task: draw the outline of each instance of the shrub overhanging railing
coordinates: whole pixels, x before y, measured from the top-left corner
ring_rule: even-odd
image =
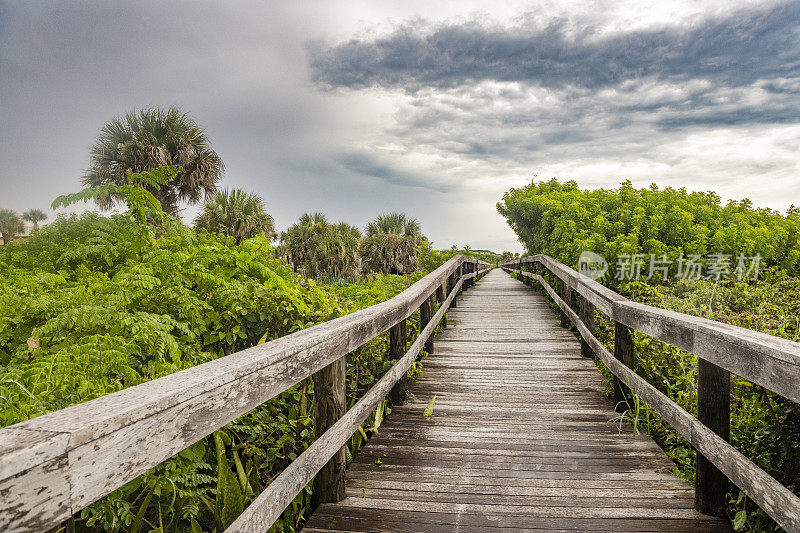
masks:
[[[312,375],[315,383],[315,442],[278,475],[226,531],[266,531],[306,485],[314,480],[314,500],[318,503],[344,498],[344,462],[346,442],[387,394],[396,402],[404,402],[408,385],[407,372],[422,349],[433,351],[433,331],[456,301],[459,291],[468,288],[493,265],[459,254],[390,300],[249,349],[68,408],[0,429],[0,532],[46,531],[182,450]],[[345,404],[345,355],[389,329],[391,357],[399,361],[347,412]],[[420,308],[420,335],[406,351],[406,320]],[[434,299],[441,304],[434,315]]]
[[[582,355],[589,357],[596,355],[615,376],[614,400],[617,405],[630,401],[632,391],[661,416],[697,450],[695,499],[696,509],[707,514],[717,514],[724,505],[729,480],[737,486],[786,531],[792,533],[800,533],[800,498],[760,468],[729,444],[730,420],[730,373],[735,374],[800,404],[800,343],[711,320],[633,302],[547,255],[533,255],[502,265],[503,269],[530,283],[538,282],[560,308],[562,326],[574,325],[581,337]],[[696,418],[634,372],[633,329],[694,354],[698,359],[698,414]],[[615,325],[613,356],[594,335],[595,308],[613,320]],[[558,292],[549,285],[541,273],[524,271],[525,264],[535,270],[546,269],[560,281]],[[580,296],[580,314],[572,310],[573,291]]]

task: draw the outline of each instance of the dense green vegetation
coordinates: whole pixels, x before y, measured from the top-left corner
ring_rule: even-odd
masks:
[[[800,342],[798,318],[800,314],[800,278],[787,276],[774,268],[763,273],[763,279],[748,283],[733,280],[714,282],[703,280],[681,280],[671,285],[652,286],[638,281],[625,284],[620,292],[633,300],[655,306],[713,319]],[[800,494],[800,405],[784,398],[737,376],[732,376],[731,402],[731,444],[791,490]],[[696,415],[697,395],[696,356],[636,332],[634,339],[636,350],[636,371],[689,412]],[[640,429],[649,432],[678,464],[677,474],[689,480],[694,481],[694,449],[653,411],[642,404],[632,406],[626,418],[637,422]],[[728,515],[740,531],[778,531],[777,525],[733,485],[729,497]],[[600,335],[609,348],[613,347],[613,323],[604,317],[598,320]]]
[[[420,278],[427,270],[418,268],[420,252],[428,269],[436,268],[456,252],[438,253],[425,241],[417,221],[398,213],[379,216],[367,226],[367,237],[348,223],[331,224],[319,213],[304,215],[281,236],[281,246],[273,249],[274,223],[259,196],[236,189],[216,191],[224,166],[202,129],[187,115],[175,109],[152,108],[115,118],[103,127],[91,152],[83,190],[55,199],[53,208],[91,200],[104,209],[120,204],[127,207],[125,214],[61,216],[23,242],[12,242],[23,230],[23,218],[37,227],[46,215],[35,208],[21,216],[8,209],[0,210],[0,235],[7,241],[0,254],[0,428],[206,362],[389,299]],[[313,381],[305,380],[81,511],[66,527],[82,531],[172,531],[176,532],[221,531],[293,460],[313,442]],[[381,335],[347,355],[347,404],[351,406],[396,362],[388,358],[388,334]],[[310,509],[311,486],[300,493],[272,529],[295,532]],[[377,429],[391,406],[384,400],[348,443],[348,461]],[[192,229],[175,217],[180,202],[196,203],[206,198]],[[409,320],[409,339],[414,339],[417,320]],[[418,361],[409,372],[416,376],[422,364]]]
[[[0,237],[2,237],[5,242],[11,242],[20,234],[24,231],[24,226],[22,218],[14,211],[10,209],[0,209]]]
[[[800,211],[792,207],[785,216],[770,209],[754,209],[747,200],[721,205],[716,194],[657,188],[635,189],[628,182],[613,190],[580,190],[574,182],[561,183],[552,180],[509,191],[497,206],[531,253],[546,253],[575,268],[581,251],[591,250],[605,257],[613,267],[618,257],[625,254],[666,254],[671,260],[687,254],[723,254],[731,256],[760,254],[763,258],[759,279],[676,279],[674,268],[667,279],[620,280],[609,274],[602,280],[632,300],[693,315],[709,318],[800,342]],[[800,494],[800,406],[739,377],[732,377],[731,443],[788,488]],[[696,356],[636,332],[636,372],[691,413],[696,413],[697,395]],[[623,416],[639,430],[648,431],[676,462],[676,474],[694,481],[694,448],[653,411],[636,401]],[[778,531],[777,526],[740,491],[732,486],[727,512],[737,530]],[[597,336],[613,350],[613,323],[601,313],[597,313]],[[611,374],[598,362],[611,390]]]
[[[204,202],[201,213],[195,221],[195,228],[205,230],[209,232],[223,234],[233,237],[238,245],[243,239],[261,235],[265,236],[271,241],[275,234],[273,217],[267,213],[265,206],[261,198],[254,193],[249,193],[240,189],[225,189],[216,192]]]
[[[626,181],[616,189],[581,190],[574,181],[562,183],[554,179],[509,190],[497,206],[530,254],[546,253],[567,264],[575,266],[581,253],[586,250],[599,254],[613,266],[620,255],[645,254],[648,258],[652,253],[659,259],[665,256],[671,263],[670,275],[675,276],[679,256],[700,255],[700,262],[707,262],[711,254],[726,254],[731,271],[736,268],[736,259],[740,254],[749,257],[759,254],[766,265],[779,266],[792,275],[800,275],[800,209],[793,207],[785,215],[768,208],[754,208],[749,200],[732,201],[723,206],[719,197],[714,192],[689,192],[684,189],[650,187],[638,189]],[[614,272],[610,271],[606,279],[612,281]]]
[[[173,107],[162,109],[158,107],[129,112],[123,117],[116,117],[103,126],[90,152],[89,168],[82,179],[84,186],[93,187],[108,184],[127,184],[127,174],[152,170],[161,167],[180,167],[180,171],[171,177],[169,181],[157,187],[145,186],[158,200],[165,212],[176,216],[179,202],[197,203],[205,196],[213,193],[224,171],[224,164],[218,154],[211,148],[209,139],[201,127],[187,114]],[[97,204],[103,209],[109,209],[122,198],[118,196],[97,197]]]
[[[25,221],[31,222],[34,228],[34,230],[38,230],[40,221],[41,222],[47,219],[47,215],[40,209],[31,209],[22,213],[21,218]]]
[[[299,221],[282,233],[279,251],[296,270],[309,277],[319,280],[354,278],[359,275],[359,249],[361,234],[358,228],[344,222],[332,223],[321,213],[305,213],[300,217]]]
[[[128,212],[107,217],[92,213],[59,217],[26,240],[0,248],[0,392],[0,426],[9,425],[202,363],[389,299],[422,277],[422,270],[400,275],[372,273],[323,285],[297,274],[272,247],[268,230],[252,236],[227,231],[255,211],[236,209],[229,221],[197,232],[166,213],[151,191],[171,182],[181,168],[160,168],[145,173],[127,173],[123,184],[108,183],[57,199],[54,205],[110,198],[128,205]],[[74,524],[79,531],[222,531],[282,469],[313,442],[313,383],[308,379],[199,442],[84,510]],[[348,408],[395,363],[387,357],[388,339],[385,333],[347,356],[347,388]],[[310,508],[310,487],[301,493],[274,528],[279,531],[295,531]],[[383,401],[351,440],[347,453],[350,459],[378,427],[391,406]],[[434,269],[452,254],[440,254],[427,248],[427,264]],[[213,210],[225,211],[229,204],[211,199]],[[413,340],[416,320],[409,321],[410,336]],[[410,372],[420,371],[420,362]]]
[[[395,212],[380,216],[366,226],[366,235],[361,244],[361,257],[364,271],[373,271],[381,273],[403,274],[415,271],[418,267],[417,247],[425,240],[419,222],[415,219],[407,217],[403,214]]]

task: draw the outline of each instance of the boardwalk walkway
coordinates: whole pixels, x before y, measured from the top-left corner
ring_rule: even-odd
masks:
[[[610,401],[604,397],[601,377],[592,361],[580,357],[580,344],[572,334],[557,325],[557,318],[544,297],[496,269],[460,298],[457,307],[450,312],[448,329],[436,337],[435,353],[424,361],[424,375],[411,389],[416,398],[406,406],[396,407],[375,436],[347,470],[347,498],[341,502],[319,506],[304,531],[498,531],[540,530],[555,531],[730,531],[727,522],[707,517],[693,510],[693,487],[669,473],[673,464],[653,441],[643,436],[633,437],[629,428],[618,429]],[[433,418],[423,418],[423,409],[434,394],[436,398]]]

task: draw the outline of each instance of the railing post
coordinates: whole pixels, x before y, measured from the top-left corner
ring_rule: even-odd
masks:
[[[437,290],[437,299],[439,304],[442,304],[445,300],[448,293],[447,288],[450,278],[449,276],[448,278]],[[440,323],[444,329],[447,327],[447,312],[445,312],[442,318]]]
[[[433,315],[433,298],[436,297],[432,294],[424,300],[420,307],[420,313],[419,330],[421,333],[430,321]],[[433,353],[434,347],[434,336],[433,333],[426,339],[424,347],[425,350],[429,355]]]
[[[593,334],[595,330],[595,307],[586,297],[581,295],[580,298],[580,316],[581,320],[589,331],[589,332]],[[583,357],[592,358],[594,357],[594,352],[588,343],[581,337],[581,354]]]
[[[560,295],[562,299],[569,308],[572,304],[572,291],[569,285],[563,280],[561,280],[560,283],[561,290]],[[560,326],[566,328],[570,326],[570,321],[568,315],[562,310],[560,310]]]
[[[625,325],[615,321],[615,334],[614,357],[623,363],[624,365],[633,370],[635,362],[634,359],[635,356],[631,329]],[[622,412],[633,407],[631,400],[631,392],[629,388],[617,378],[614,378],[614,396],[615,410]]]
[[[313,375],[315,412],[315,434],[318,439],[346,413],[346,356],[338,359],[317,372]],[[343,446],[328,462],[314,478],[312,497],[312,504],[314,508],[323,503],[339,502],[345,498],[345,485],[346,451]]]
[[[448,282],[447,293],[448,295],[453,291],[456,284],[456,275],[457,269],[448,278]],[[451,302],[450,307],[453,308],[457,307],[457,303],[455,297]]]
[[[398,360],[405,355],[407,334],[406,319],[404,319],[390,328],[389,359]],[[393,405],[401,405],[406,402],[408,394],[408,377],[405,373],[392,388],[390,394],[390,398]]]
[[[698,402],[697,406],[698,420],[728,443],[730,435],[730,372],[719,367],[703,359],[698,358]],[[726,496],[729,486],[729,479],[707,459],[698,452],[696,456],[696,472],[695,507],[699,512],[710,515],[722,516],[727,500]]]
[[[446,285],[446,281],[436,289],[436,297],[437,303],[441,304],[441,303],[445,301],[446,297]]]
[[[453,276],[453,290],[455,287],[462,275],[462,265],[459,265],[456,269]],[[457,308],[457,303],[458,293],[456,293],[452,299],[450,307],[453,308]]]

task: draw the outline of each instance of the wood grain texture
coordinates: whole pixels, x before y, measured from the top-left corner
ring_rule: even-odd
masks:
[[[588,300],[607,316],[636,330],[690,352],[716,365],[794,401],[800,403],[800,343],[716,321],[653,307],[631,301],[546,255],[535,255],[518,260],[523,264],[541,264]],[[518,262],[503,265],[507,271],[518,268]],[[521,276],[534,277],[531,273],[522,271]]]
[[[580,318],[590,332],[594,334],[595,326],[595,306],[586,298],[580,295]],[[581,352],[583,357],[591,358],[595,356],[589,344],[585,340],[581,339]]]
[[[698,359],[697,402],[697,417],[700,422],[726,441],[730,441],[730,373],[723,369],[707,361]],[[696,454],[696,493],[695,506],[702,513],[722,516],[727,503],[728,479],[714,464],[700,453]]]
[[[433,313],[434,305],[435,295],[431,295],[431,297],[425,301],[423,303],[420,307],[419,330],[422,331],[431,319]],[[432,354],[434,350],[434,336],[430,335],[425,342],[424,349],[428,354]]]
[[[296,496],[326,463],[347,441],[398,381],[404,376],[422,349],[425,337],[433,332],[437,322],[447,309],[464,280],[460,279],[456,283],[454,289],[425,328],[407,351],[372,388],[325,433],[287,467],[256,499],[234,522],[225,532],[232,533],[259,533],[268,530]]]
[[[48,529],[178,452],[337,360],[409,316],[469,258],[459,254],[392,299],[374,306],[198,366],[0,430],[0,531],[39,531]]]
[[[656,411],[698,451],[744,492],[785,530],[791,533],[800,533],[800,498],[761,469],[722,438],[614,357],[588,330],[579,318],[541,276],[535,277],[561,309],[567,313],[580,334],[591,346],[599,358],[614,375],[623,382],[648,405]]]
[[[313,375],[314,393],[314,406],[315,438],[319,438],[334,425],[346,411],[346,357],[341,357]],[[345,498],[345,489],[346,449],[342,446],[317,474],[314,479],[312,498],[312,506],[317,507],[320,503],[336,502]]]
[[[612,422],[615,415],[611,402],[603,396],[602,378],[592,361],[580,356],[580,345],[575,336],[559,327],[558,319],[542,296],[496,269],[460,297],[459,308],[450,310],[450,327],[436,337],[437,353],[423,360],[423,377],[410,387],[415,400],[395,408],[347,471],[347,496],[344,501],[319,506],[306,526],[306,531],[517,531],[522,530],[579,531],[730,531],[725,522],[694,511],[692,486],[669,473],[673,465],[654,442]],[[433,417],[423,417],[423,410],[435,395]]]
[[[622,323],[614,322],[614,357],[627,367],[631,369],[635,369],[635,353],[631,330]],[[614,379],[614,397],[615,409],[619,412],[624,412],[634,408],[633,399],[630,393],[630,389],[619,379]]]

